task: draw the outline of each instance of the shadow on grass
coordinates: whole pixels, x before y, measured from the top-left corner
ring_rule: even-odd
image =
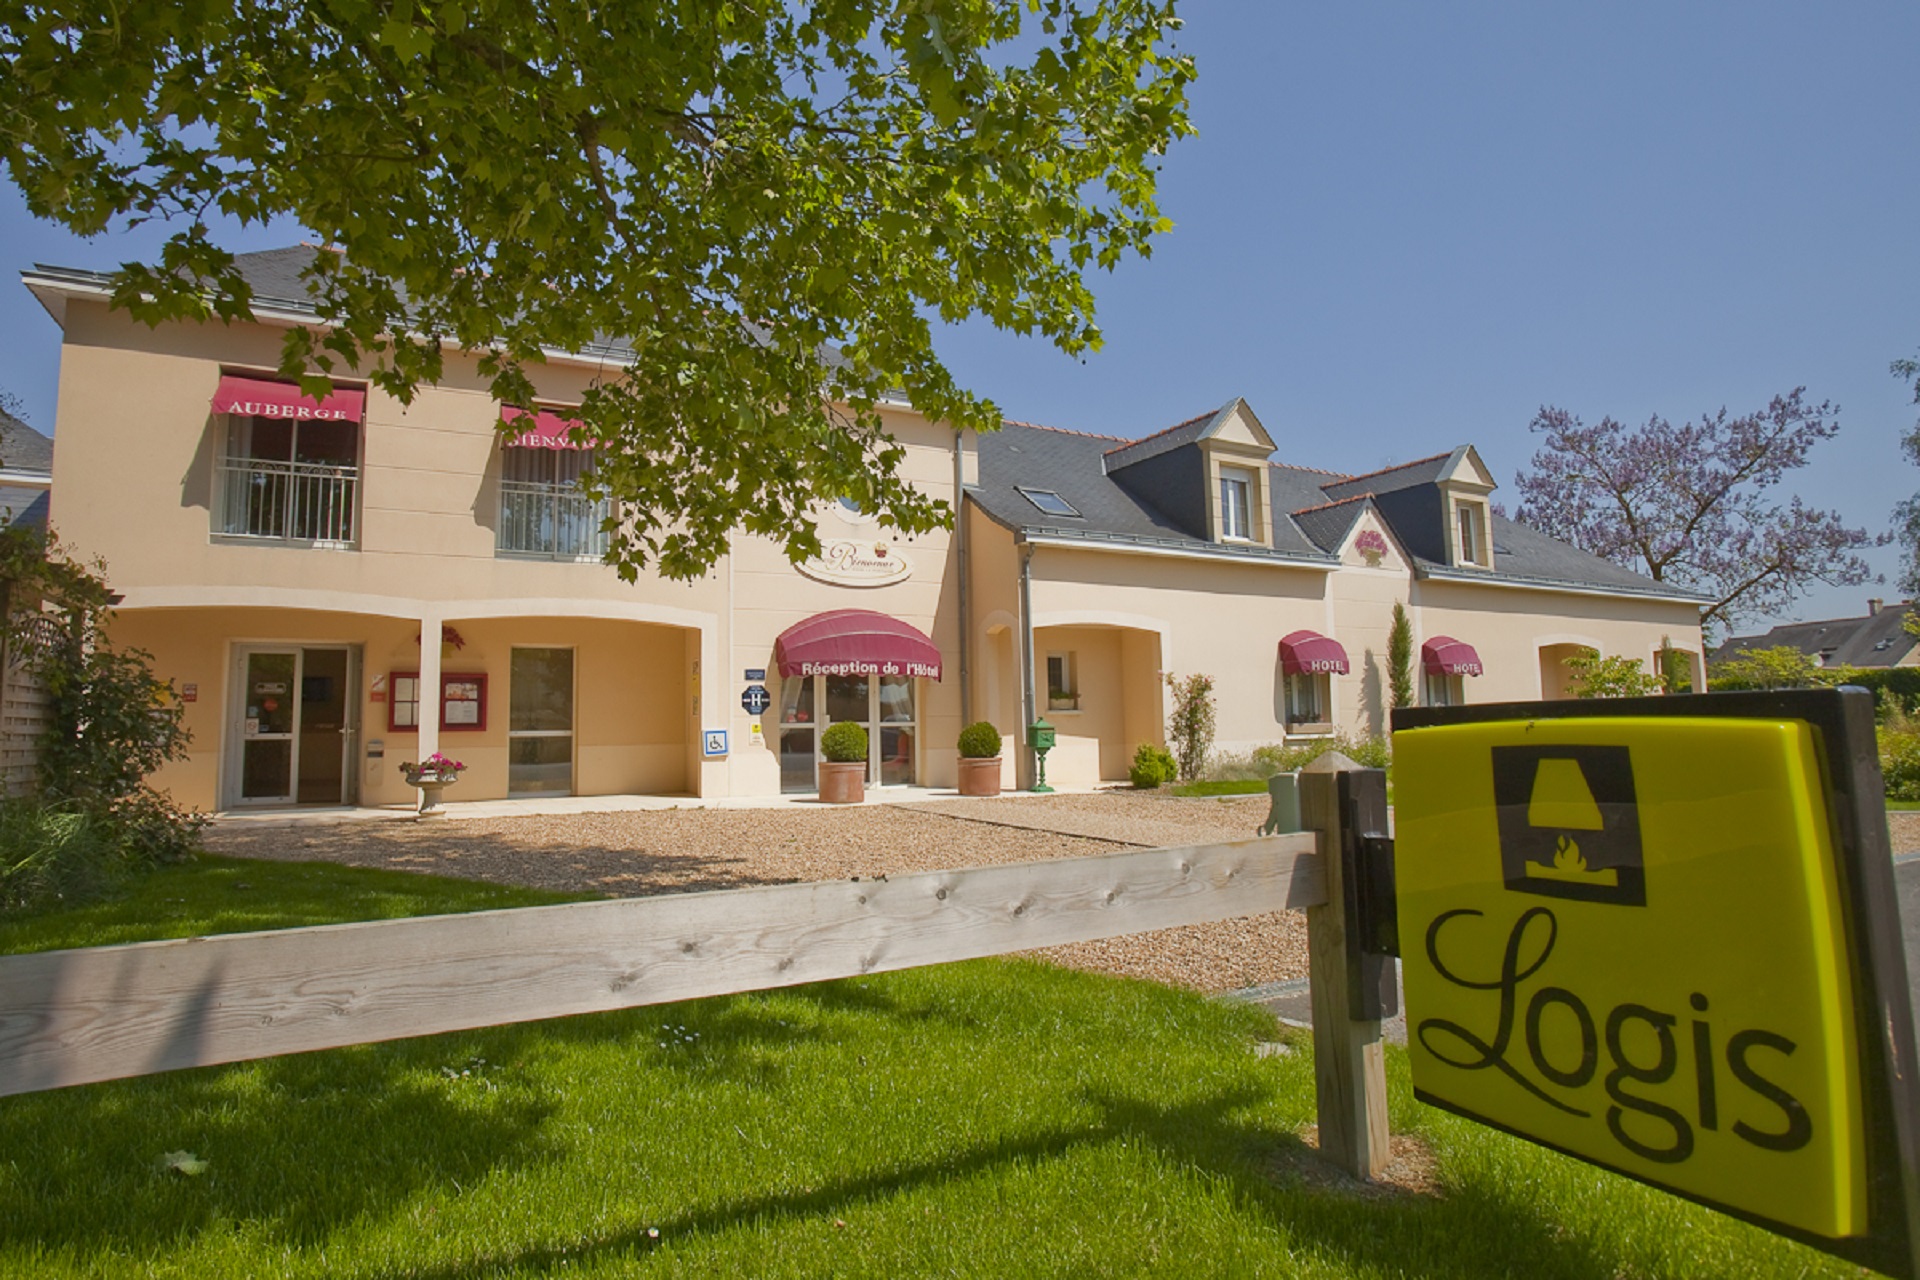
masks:
[[[469,1184],[498,1168],[528,1165],[550,1157],[540,1129],[553,1104],[523,1084],[509,1063],[521,1038],[511,1029],[478,1037],[408,1041],[0,1099],[0,1151],[11,1166],[0,1180],[0,1245],[76,1246],[147,1253],[212,1225],[243,1220],[291,1246],[314,1243],[363,1214],[387,1214],[422,1186],[438,1183]],[[161,1168],[163,1155],[185,1150],[209,1162],[207,1173],[191,1178]],[[501,1062],[480,1064],[471,1054],[472,1045]]]
[[[667,1242],[679,1246],[739,1229],[742,1223],[765,1224],[849,1215],[863,1205],[883,1203],[905,1192],[990,1173],[1004,1167],[1053,1160],[1116,1141],[1146,1142],[1177,1163],[1228,1181],[1239,1203],[1266,1217],[1297,1246],[1346,1259],[1357,1269],[1465,1280],[1500,1274],[1553,1276],[1565,1280],[1609,1280],[1618,1273],[1613,1263],[1554,1230],[1531,1207],[1471,1189],[1451,1191],[1445,1197],[1364,1197],[1336,1184],[1277,1183],[1261,1171],[1279,1155],[1305,1157],[1307,1148],[1296,1135],[1247,1128],[1230,1117],[1265,1100],[1261,1091],[1242,1087],[1182,1106],[1161,1107],[1127,1098],[1093,1096],[1104,1113],[1100,1121],[990,1142],[931,1161],[840,1179],[816,1188],[726,1201],[673,1218],[560,1246],[538,1246],[431,1269],[403,1265],[383,1274],[430,1280],[468,1280],[510,1272],[536,1273],[640,1257]]]

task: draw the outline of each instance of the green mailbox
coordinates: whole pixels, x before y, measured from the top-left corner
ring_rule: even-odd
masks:
[[[1030,790],[1035,793],[1051,793],[1054,789],[1046,784],[1045,769],[1046,754],[1054,747],[1056,735],[1054,727],[1043,719],[1038,719],[1027,727],[1027,743],[1037,754],[1037,773],[1035,785]]]

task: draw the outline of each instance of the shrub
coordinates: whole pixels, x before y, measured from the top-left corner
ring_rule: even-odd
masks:
[[[961,732],[958,739],[958,750],[961,757],[969,759],[989,759],[999,756],[1002,743],[1001,735],[990,722],[982,721],[967,726]]]
[[[29,798],[0,801],[0,916],[80,902],[101,896],[122,884],[137,862],[128,856],[129,843],[120,839],[112,824],[88,810],[68,805],[43,805]]]
[[[1343,731],[1333,735],[1256,748],[1239,767],[1249,770],[1251,776],[1266,777],[1279,772],[1296,772],[1329,751],[1339,751],[1363,767],[1391,770],[1390,740],[1383,737],[1358,737]],[[1209,776],[1247,776],[1240,774],[1220,775],[1209,769]]]
[[[1791,645],[1745,650],[1712,666],[1710,687],[1716,689],[1786,689],[1809,687],[1819,682],[1819,668],[1810,656]]]
[[[1920,722],[1897,706],[1888,709],[1876,731],[1881,766],[1888,800],[1920,801]]]
[[[861,724],[850,722],[840,722],[830,726],[820,734],[820,750],[829,762],[844,763],[862,763],[868,760],[868,733]]]
[[[1204,767],[1214,739],[1216,716],[1212,677],[1197,673],[1182,680],[1168,673],[1166,679],[1173,696],[1174,705],[1168,721],[1167,737],[1178,760],[1179,776],[1188,779],[1197,778]]]
[[[1153,789],[1176,779],[1178,770],[1176,761],[1168,751],[1149,743],[1143,743],[1137,748],[1129,775],[1132,785],[1139,789]]]
[[[1414,701],[1412,667],[1412,631],[1409,617],[1403,604],[1397,600],[1393,605],[1388,642],[1388,676],[1392,708],[1412,706]]]
[[[1572,690],[1576,698],[1606,698],[1650,696],[1661,691],[1661,679],[1647,670],[1644,661],[1623,655],[1605,656],[1589,651],[1566,658],[1565,663],[1573,677]]]
[[[137,649],[114,649],[104,629],[113,596],[96,566],[69,561],[53,537],[18,527],[0,531],[0,582],[7,583],[13,606],[3,618],[7,654],[31,667],[48,695],[48,722],[38,742],[39,800],[5,802],[8,843],[0,846],[0,905],[53,897],[69,902],[109,888],[128,872],[191,855],[205,818],[182,810],[144,780],[163,764],[187,758],[183,710],[170,684],[153,675],[150,656]]]

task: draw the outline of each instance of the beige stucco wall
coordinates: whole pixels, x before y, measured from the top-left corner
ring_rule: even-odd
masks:
[[[514,618],[455,621],[464,646],[442,657],[443,672],[487,676],[487,725],[481,730],[442,729],[441,751],[467,764],[456,798],[487,799],[506,796],[511,650],[516,645],[565,647],[575,649],[575,789],[578,794],[683,793],[689,789],[686,634],[674,628],[601,619]],[[374,678],[420,669],[419,624],[407,620],[294,609],[124,609],[112,619],[112,641],[144,649],[154,655],[154,672],[180,690],[195,685],[195,699],[183,708],[191,742],[187,760],[164,767],[152,781],[184,804],[211,811],[232,801],[236,658],[242,646],[287,647],[346,645],[355,648],[364,665],[358,685],[359,732],[356,745],[359,800],[366,804],[405,803],[414,795],[397,772],[398,762],[419,759],[417,731],[389,728],[389,703],[375,700]],[[381,743],[382,757],[368,758],[373,743]]]
[[[1563,688],[1550,683],[1559,672],[1548,672],[1545,687],[1539,652],[1548,646],[1585,645],[1608,656],[1625,655],[1641,660],[1647,670],[1654,671],[1654,655],[1665,637],[1676,648],[1698,655],[1702,646],[1697,607],[1684,603],[1628,597],[1613,597],[1427,580],[1418,584],[1414,599],[1415,654],[1427,638],[1444,634],[1474,646],[1487,670],[1484,675],[1463,680],[1467,703],[1525,700],[1562,696]]]
[[[1177,676],[1205,673],[1216,679],[1218,750],[1239,752],[1283,737],[1278,638],[1302,626],[1324,632],[1329,627],[1326,574],[1308,567],[1038,546],[1033,559],[1033,621],[1036,627],[1097,627],[1136,631],[1156,642],[1159,671]],[[1149,697],[1136,692],[1132,718],[1141,740],[1151,741],[1148,725],[1164,725],[1165,699],[1149,713]],[[1136,742],[1123,742],[1103,763],[1103,777],[1123,780]]]
[[[942,679],[917,681],[916,774],[923,785],[954,786],[957,774],[957,740],[961,723],[957,549],[952,531],[941,529],[909,538],[871,518],[830,503],[814,512],[822,544],[843,539],[886,550],[888,562],[905,561],[912,569],[905,578],[876,586],[849,585],[809,576],[791,562],[780,544],[770,539],[742,536],[735,539],[729,561],[731,575],[730,630],[724,645],[730,657],[720,674],[723,710],[734,744],[731,790],[735,794],[775,794],[779,789],[778,739],[781,680],[774,658],[774,643],[784,630],[816,614],[839,609],[871,610],[910,624],[929,636],[944,655]],[[908,412],[883,412],[887,430],[904,451],[901,476],[932,497],[954,503],[954,433]],[[751,734],[755,719],[740,706],[747,670],[765,669],[773,706],[758,719],[764,732],[757,743]]]

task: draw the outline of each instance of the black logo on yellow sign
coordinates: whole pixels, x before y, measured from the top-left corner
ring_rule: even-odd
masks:
[[[1623,746],[1562,745],[1492,747],[1492,770],[1504,883],[1512,891],[1637,907],[1646,904],[1644,859],[1629,749]]]

